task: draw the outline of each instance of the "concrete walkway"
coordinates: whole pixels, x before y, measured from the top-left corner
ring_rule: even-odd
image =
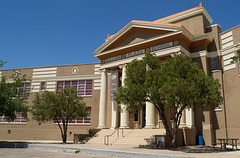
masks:
[[[239,158],[240,156],[240,150],[228,151],[216,151],[210,148],[192,147],[188,147],[180,148],[176,151],[164,149],[151,149],[139,148],[135,146],[125,145],[116,145],[108,146],[104,145],[88,144],[62,144],[58,142],[28,142],[30,141],[22,143],[22,147],[26,147],[26,144],[28,144],[27,147],[30,148],[34,149],[51,150],[60,151],[72,153],[83,153],[87,154],[104,155],[117,156],[122,157],[143,158],[147,157],[150,158],[154,158],[165,157],[163,158],[175,157],[179,158],[184,157],[205,157],[214,158],[212,157],[225,158],[223,157]],[[21,147],[20,143],[13,142],[11,143],[16,143],[11,147]],[[1,141],[0,145],[0,147],[2,143]]]

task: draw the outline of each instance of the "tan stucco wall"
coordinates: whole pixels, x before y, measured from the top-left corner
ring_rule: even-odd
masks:
[[[58,67],[57,76],[57,77],[60,76],[74,76],[89,75],[94,75],[94,65],[96,64],[80,64],[76,65],[70,65],[62,66]],[[72,74],[72,69],[75,68],[75,67],[79,69],[79,72],[76,74]]]
[[[187,18],[174,22],[174,23],[183,25],[191,34],[195,36],[204,34],[205,30],[203,18],[203,15],[201,14],[200,14]]]
[[[139,42],[149,38],[157,36],[156,34],[147,33],[139,32],[134,32],[132,35],[122,42],[116,47],[118,47],[131,44]]]

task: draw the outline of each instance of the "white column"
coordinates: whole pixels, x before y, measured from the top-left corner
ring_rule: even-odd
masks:
[[[155,108],[153,104],[149,102],[146,102],[146,124],[145,128],[153,128],[157,127],[155,125]]]
[[[186,125],[186,119],[185,110],[186,110],[185,108],[182,112],[182,116],[180,121],[180,125],[178,126],[182,127],[185,127]]]
[[[107,108],[107,74],[106,69],[102,69],[104,70],[101,70],[101,84],[100,97],[99,114],[99,123],[98,128],[104,128],[108,127],[106,125],[106,116],[107,112],[106,114]]]
[[[195,128],[194,121],[194,112],[192,108],[187,108],[186,111],[186,126],[190,128]]]
[[[113,101],[112,104],[112,124],[111,129],[116,129],[117,128],[118,120],[118,105],[116,101]]]
[[[121,104],[121,117],[120,124],[120,128],[129,128],[129,114],[126,108],[127,108],[127,106],[123,104]],[[124,81],[126,77],[126,68],[127,64],[123,64],[125,65],[121,65],[120,68],[122,68],[122,86],[124,86]]]

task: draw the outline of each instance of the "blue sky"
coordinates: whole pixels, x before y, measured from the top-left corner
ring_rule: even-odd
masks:
[[[152,21],[198,6],[201,1],[213,20],[213,24],[220,24],[223,32],[235,26],[240,24],[239,13],[238,13],[240,1],[236,0],[227,1],[223,0],[159,0],[83,0],[0,0],[0,59],[8,62],[0,69],[8,69],[34,67],[60,65],[100,62],[92,53],[106,40],[108,34],[113,35],[132,20],[137,20]]]

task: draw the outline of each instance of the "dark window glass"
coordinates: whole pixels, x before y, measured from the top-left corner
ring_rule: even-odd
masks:
[[[217,57],[215,58],[211,58],[211,66],[212,70],[218,70],[218,58]]]
[[[44,90],[45,90],[46,86],[46,82],[41,82],[41,88],[39,89]]]

